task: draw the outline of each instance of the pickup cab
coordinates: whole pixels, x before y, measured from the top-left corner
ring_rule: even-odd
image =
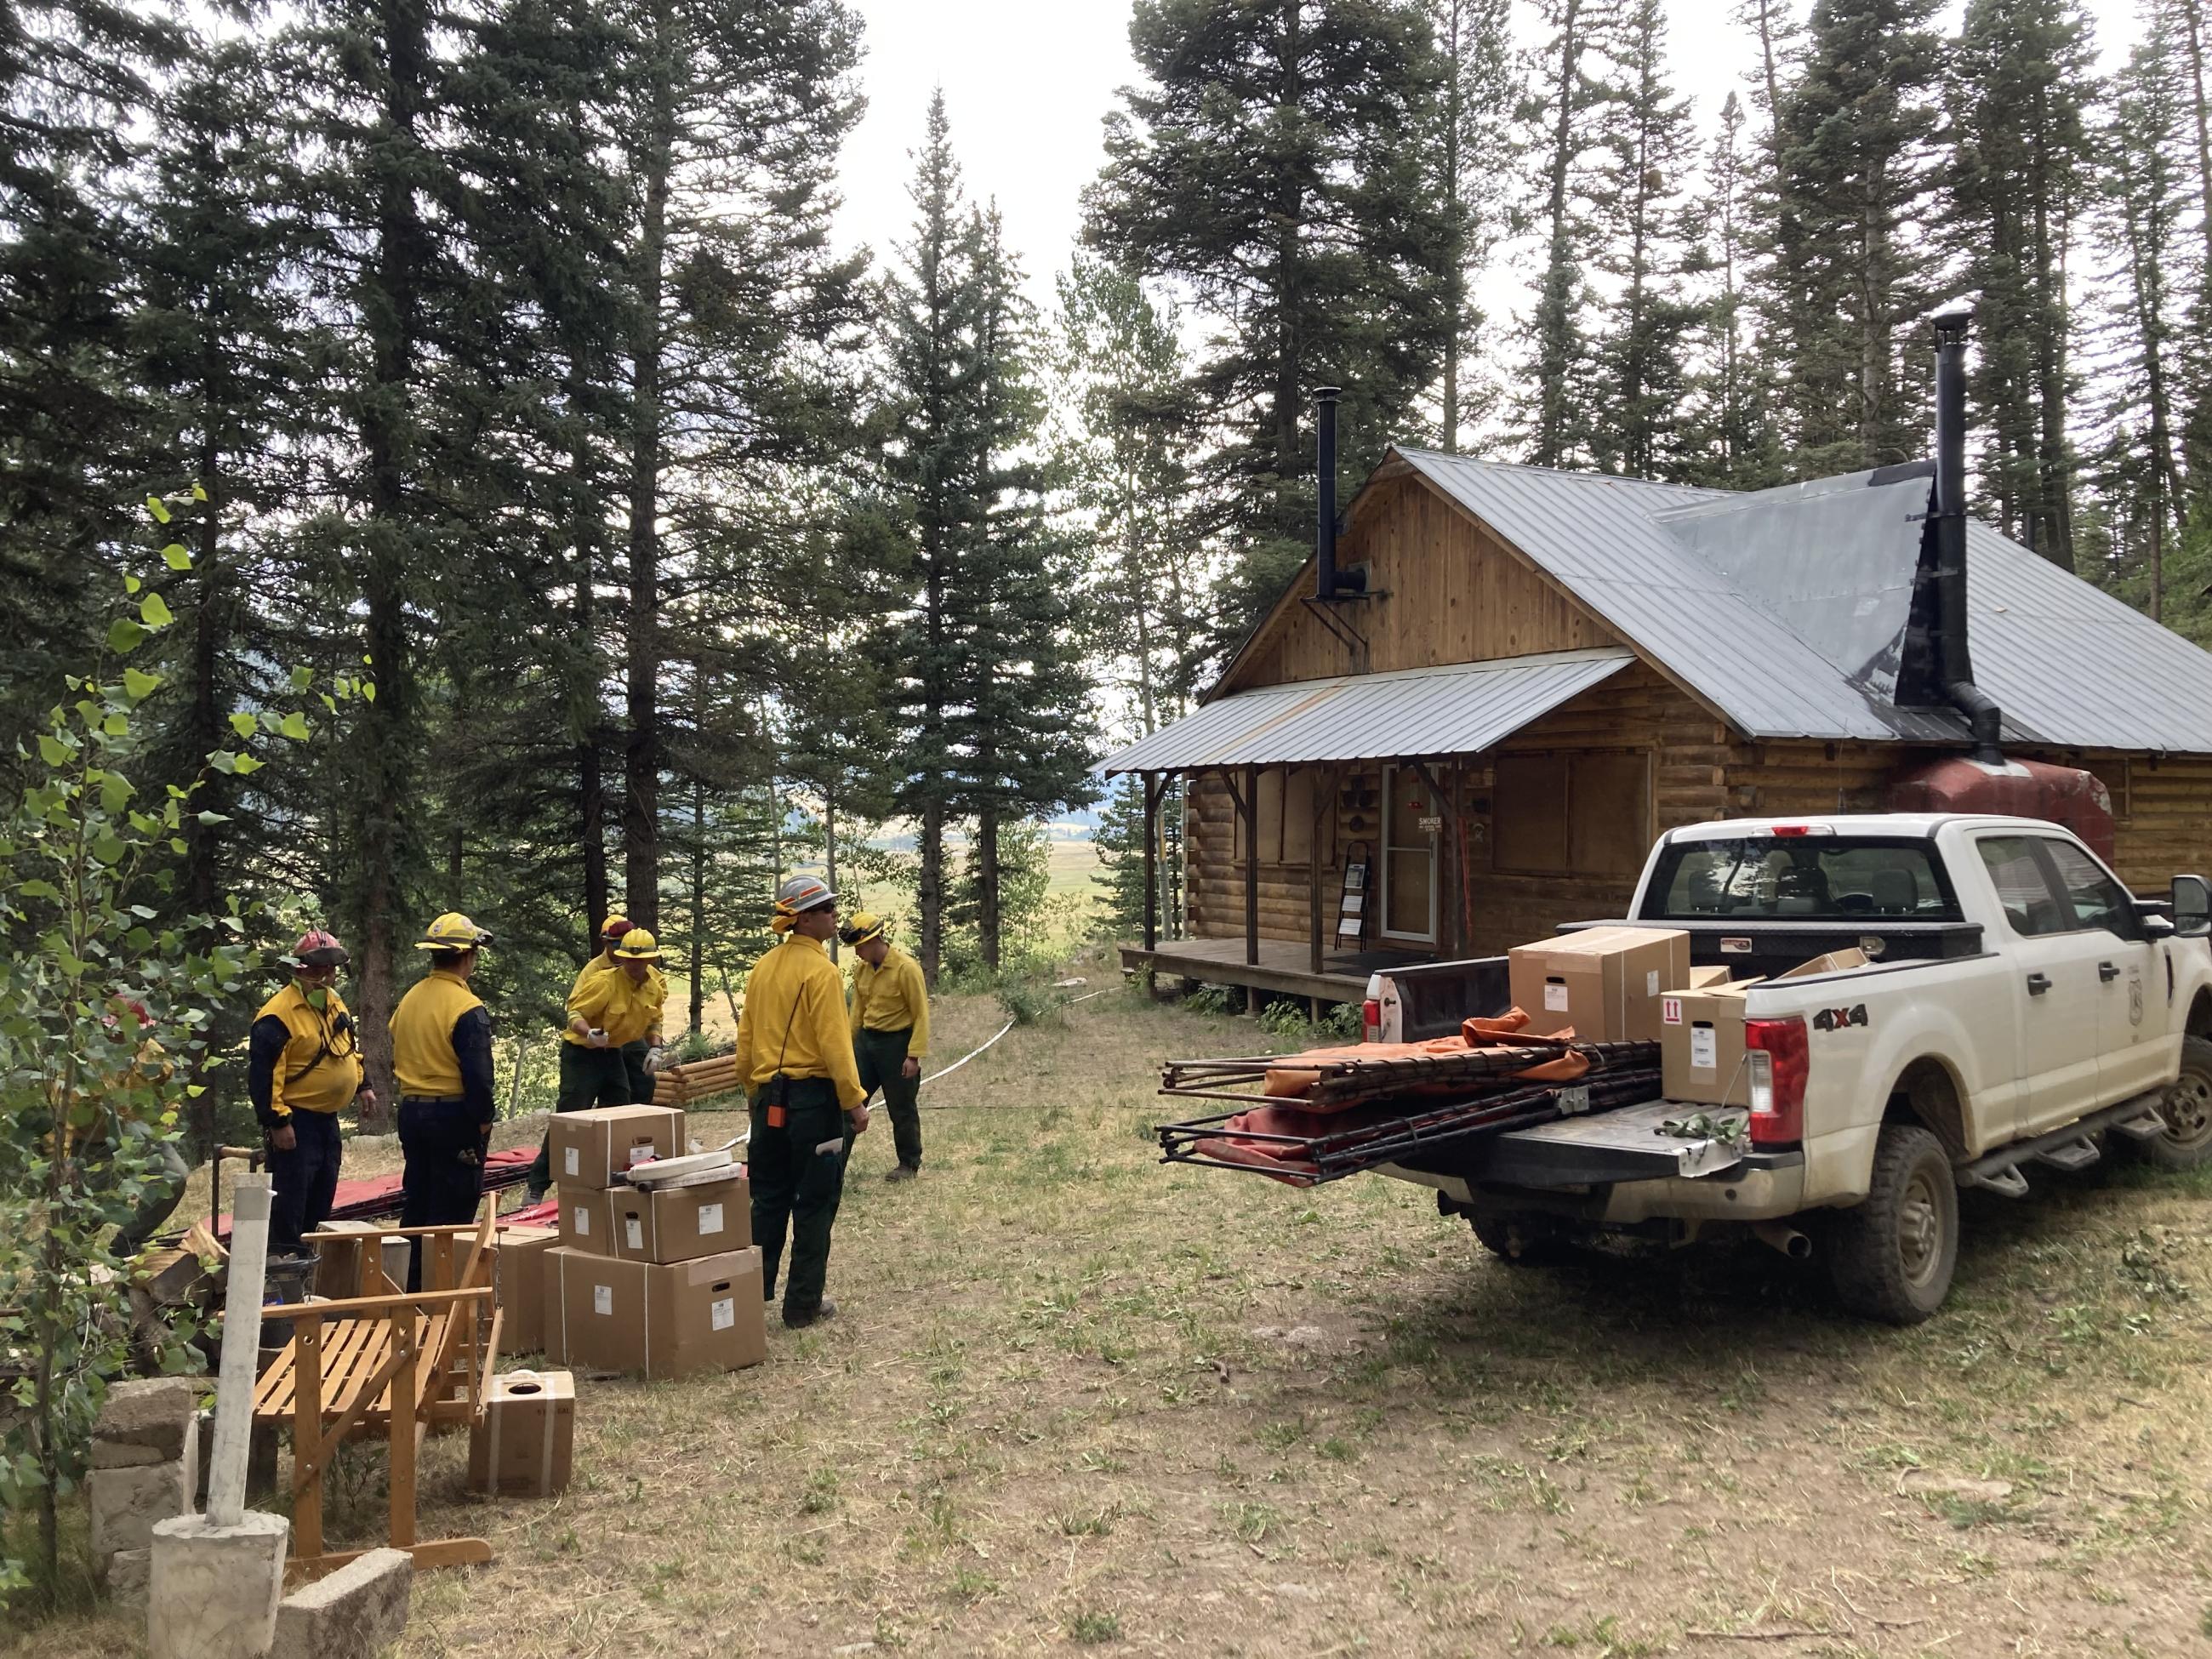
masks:
[[[1385,1165],[1384,1172],[1434,1188],[1445,1212],[1467,1215],[1482,1243],[1511,1262],[1537,1261],[1576,1237],[1613,1231],[1686,1242],[1719,1226],[1744,1226],[1791,1255],[1823,1257],[1840,1301],[1858,1314],[1904,1324],[1927,1318],[1946,1297],[1957,1255],[1962,1185],[2024,1197],[2033,1169],[2085,1167],[2113,1145],[2176,1169],[2212,1159],[2212,896],[2201,877],[2179,876],[2160,900],[2138,900],[2081,840],[2049,822],[2012,817],[1900,814],[1717,821],[1671,830],[1653,847],[1626,918],[1612,923],[1686,930],[1693,964],[1729,964],[1737,978],[1761,977],[1744,995],[1748,1107],[1690,1106],[1660,1101],[1504,1134],[1427,1164]],[[1505,958],[1384,971],[1370,980],[1366,1012],[1370,1040],[1414,1040],[1507,1006]],[[1864,952],[1865,967],[1778,978],[1787,969],[1846,947]]]

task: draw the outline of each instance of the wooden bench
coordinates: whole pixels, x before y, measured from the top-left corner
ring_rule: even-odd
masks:
[[[256,1384],[252,1415],[256,1428],[290,1427],[294,1450],[291,1576],[312,1579],[343,1565],[362,1552],[325,1552],[323,1533],[323,1479],[343,1441],[382,1437],[390,1446],[389,1542],[410,1551],[418,1569],[489,1561],[492,1547],[478,1537],[419,1540],[416,1536],[416,1474],[422,1442],[431,1429],[467,1425],[484,1412],[485,1382],[496,1366],[501,1322],[491,1288],[493,1200],[487,1200],[480,1220],[468,1225],[309,1235],[312,1241],[345,1239],[362,1243],[362,1295],[338,1300],[265,1309],[264,1319],[291,1323],[293,1335]],[[409,1293],[392,1285],[381,1270],[381,1242],[388,1237],[421,1241],[424,1289]]]

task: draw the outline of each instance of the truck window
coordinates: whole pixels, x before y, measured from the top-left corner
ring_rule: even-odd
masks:
[[[1664,848],[1642,911],[1645,920],[1674,920],[1725,917],[1750,921],[1869,921],[1881,919],[1944,921],[1962,919],[1954,895],[1925,840],[1749,837],[1682,842]]]
[[[2140,921],[2130,894],[2096,861],[2071,842],[2045,838],[2039,844],[2051,859],[2064,902],[2072,913],[2075,927],[2082,929],[2103,929],[2124,939],[2141,938]]]
[[[2069,905],[2062,902],[2054,891],[2045,866],[2036,854],[2037,838],[2022,836],[1996,836],[1979,838],[1975,844],[1995,888],[2010,928],[2016,936],[2026,938],[2075,931],[2078,926]]]

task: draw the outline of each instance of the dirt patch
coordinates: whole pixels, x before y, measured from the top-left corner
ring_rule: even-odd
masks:
[[[1498,1264],[1413,1188],[1369,1177],[1305,1192],[1237,1174],[1160,1169],[1148,1133],[1159,1058],[1252,1048],[1254,1029],[1110,995],[1015,1033],[932,1092],[922,1180],[885,1187],[889,1136],[872,1128],[856,1155],[831,1273],[843,1317],[799,1335],[773,1328],[768,1365],[697,1384],[583,1383],[574,1486],[557,1501],[478,1503],[460,1492],[461,1440],[432,1442],[424,1480],[426,1533],[479,1532],[500,1551],[491,1567],[422,1578],[404,1654],[1027,1652],[1062,1644],[1107,1651],[1857,1655],[2162,1655],[2200,1649],[2212,1585],[2203,1494],[2212,1470],[2200,1407],[2212,1260],[2201,1217],[2211,1182],[2109,1168],[2050,1181],[2025,1205],[1972,1195],[1955,1305],[1904,1334],[1855,1323],[1832,1310],[1810,1275],[1757,1246],[1532,1270]],[[114,1653],[128,1639],[118,1624],[93,1622],[20,1638],[13,1651]],[[980,999],[940,1010],[945,1057],[979,1042],[1004,1017]],[[380,1515],[380,1468],[356,1459],[352,1523],[366,1541]]]

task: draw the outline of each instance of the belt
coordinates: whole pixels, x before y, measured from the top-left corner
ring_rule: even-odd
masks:
[[[465,1097],[428,1097],[410,1095],[401,1097],[401,1103],[430,1107],[462,1106],[466,1104]]]

